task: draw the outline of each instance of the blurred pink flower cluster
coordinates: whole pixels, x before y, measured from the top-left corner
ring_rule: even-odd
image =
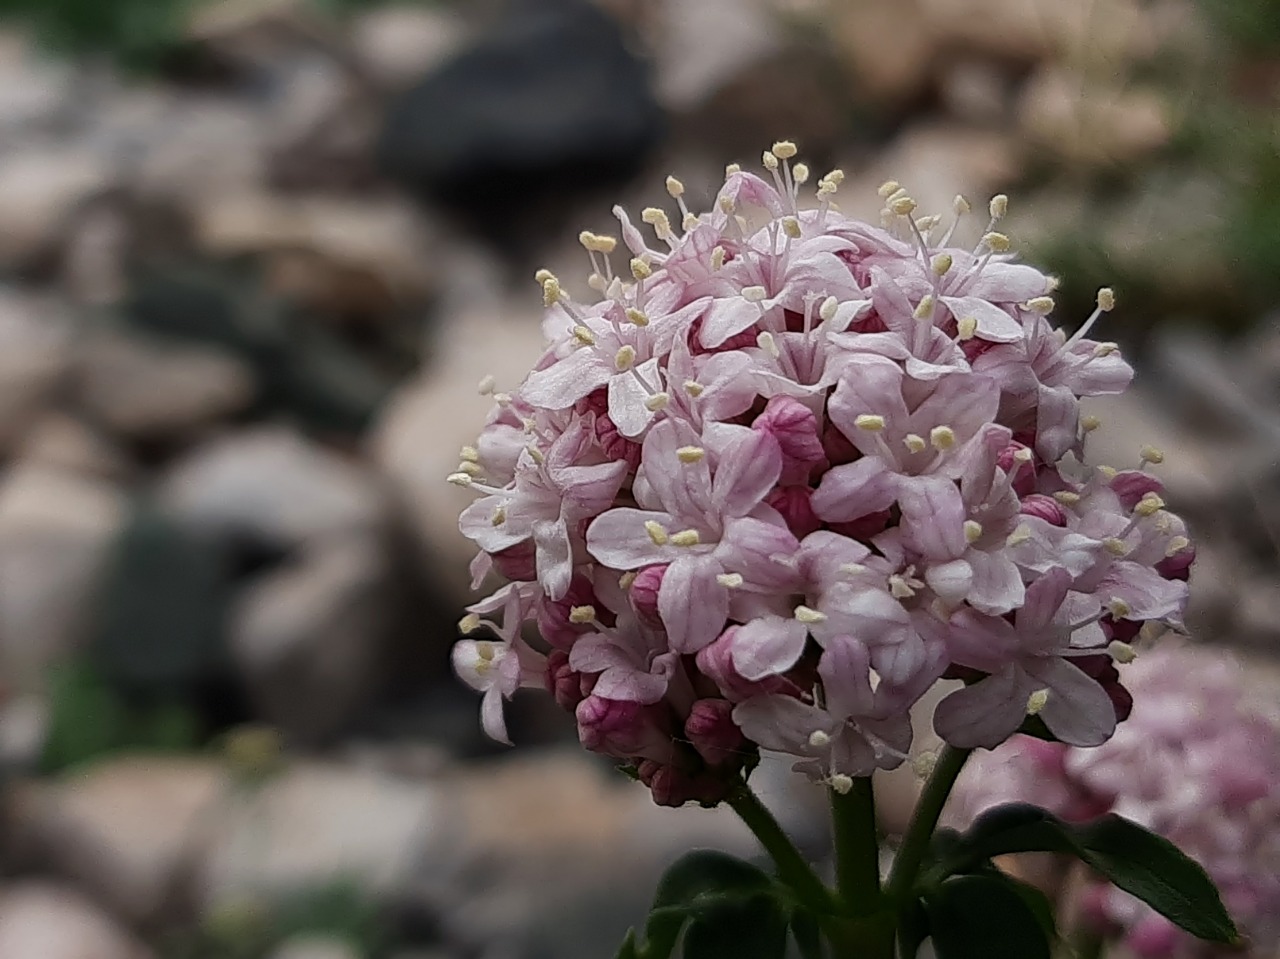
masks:
[[[1205,868],[1220,889],[1225,903],[1259,955],[1274,955],[1280,941],[1280,710],[1248,695],[1240,667],[1223,653],[1180,646],[1164,646],[1145,651],[1125,672],[1135,701],[1130,717],[1107,743],[1096,749],[1078,749],[1019,736],[994,752],[975,755],[961,776],[947,815],[960,826],[988,807],[1011,801],[1033,802],[1067,819],[1087,819],[1113,811],[1166,837]],[[1077,903],[1078,921],[1104,936],[1120,939],[1141,959],[1171,959],[1211,954],[1214,948],[1181,931],[1137,899],[1112,886],[1090,881]]]
[[[910,707],[943,675],[968,681],[938,705],[937,732],[956,746],[996,746],[1035,712],[1063,741],[1093,746],[1109,738],[1129,705],[1110,656],[1147,621],[1178,619],[1193,548],[1146,466],[1161,454],[1146,449],[1135,469],[1088,468],[1083,463],[1085,436],[1097,423],[1079,413],[1079,397],[1123,391],[1133,374],[1114,346],[1086,338],[1093,323],[1114,305],[1110,290],[1100,291],[1097,311],[1069,337],[1050,323],[1054,280],[1009,256],[1009,239],[995,230],[1008,199],[990,201],[990,222],[972,249],[952,241],[970,205],[957,196],[953,218],[917,215],[915,201],[896,182],[883,185],[883,229],[847,218],[832,203],[844,174],[829,172],[800,203],[809,172],[785,141],[764,154],[765,178],[731,167],[709,213],[690,212],[679,180],[667,180],[680,228],[663,209],[644,209],[639,227],[617,208],[623,247],[612,237],[584,233],[595,303],[572,298],[556,276],[541,270],[550,345],[525,382],[497,399],[489,422],[449,480],[478,494],[459,527],[481,550],[472,568],[477,586],[495,571],[509,581],[463,619],[464,634],[487,626],[497,638],[463,639],[454,650],[455,669],[483,696],[484,728],[505,741],[502,701],[522,686],[544,686],[575,716],[583,745],[632,764],[660,803],[715,802],[756,747],[792,754],[811,777],[845,790],[853,777],[901,764],[911,744]],[[538,647],[521,638],[526,623],[537,624]]]

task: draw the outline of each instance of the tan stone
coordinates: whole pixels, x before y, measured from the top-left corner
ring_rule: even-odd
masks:
[[[153,953],[134,938],[100,908],[73,889],[50,883],[30,881],[0,887],[0,959],[152,959]]]
[[[351,42],[355,52],[367,72],[388,88],[406,87],[443,62],[460,47],[466,36],[464,25],[457,16],[448,10],[413,6],[388,6],[371,10],[358,16],[351,24]]]
[[[63,382],[71,366],[71,329],[57,307],[51,302],[0,290],[0,451],[11,451],[51,395]]]
[[[53,252],[64,237],[66,228],[73,214],[85,202],[111,186],[112,175],[103,157],[83,147],[50,147],[32,147],[0,159],[0,209],[4,209],[4,229],[0,233],[0,264],[12,269]]]
[[[832,40],[840,51],[857,85],[856,95],[880,102],[900,103],[918,95],[928,86],[933,70],[933,57],[937,42],[930,19],[925,14],[925,0],[860,0],[855,4],[832,2],[823,19],[828,21]]]

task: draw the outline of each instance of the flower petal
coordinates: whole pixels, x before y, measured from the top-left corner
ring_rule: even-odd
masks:
[[[671,563],[664,574],[658,597],[659,613],[667,630],[670,647],[680,654],[693,654],[712,642],[724,629],[729,604],[728,589],[719,583],[716,577],[725,570],[712,556],[691,556],[685,555]]]

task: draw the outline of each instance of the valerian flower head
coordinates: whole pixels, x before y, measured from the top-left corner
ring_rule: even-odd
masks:
[[[938,679],[963,676],[970,684],[941,702],[934,726],[952,744],[996,746],[1034,713],[1063,741],[1089,746],[1108,739],[1129,705],[1106,650],[1150,620],[1178,622],[1193,550],[1180,521],[1166,510],[1146,452],[1136,469],[1088,468],[1080,397],[1123,391],[1133,373],[1113,345],[1086,338],[1115,299],[1102,290],[1098,310],[1069,336],[1050,322],[1052,279],[1015,259],[996,227],[1003,201],[972,248],[957,241],[966,225],[916,216],[914,200],[894,184],[879,227],[844,217],[831,202],[844,176],[834,170],[805,198],[788,156],[769,164],[766,179],[732,166],[708,213],[691,212],[682,188],[671,195],[679,211],[645,210],[638,223],[617,208],[621,239],[584,232],[593,296],[581,300],[558,277],[540,270],[549,345],[524,382],[496,396],[494,413],[449,480],[480,495],[461,517],[461,530],[482,550],[472,568],[477,585],[494,572],[509,580],[463,622],[497,637],[464,639],[454,658],[466,681],[485,693],[485,727],[502,737],[501,703],[523,685],[541,685],[575,715],[583,745],[621,760],[664,802],[716,802],[761,748],[790,753],[814,780],[836,784],[902,763],[910,748],[909,710]],[[541,641],[520,639],[525,623],[536,625]]]
[[[1273,703],[1248,688],[1240,665],[1223,652],[1168,644],[1140,652],[1125,674],[1134,697],[1131,715],[1108,742],[1091,750],[1017,736],[993,752],[977,754],[960,777],[946,813],[951,824],[962,827],[987,808],[1007,802],[1033,802],[1069,820],[1084,821],[1112,811],[1166,837],[1204,867],[1222,893],[1224,903],[1258,955],[1272,955],[1280,945],[1280,843],[1274,826],[1280,819],[1280,714]],[[1114,887],[1090,878],[1078,899],[1076,920],[1098,935],[1123,941],[1131,953],[1144,959],[1191,959],[1215,954],[1213,948],[1185,933],[1136,898]]]

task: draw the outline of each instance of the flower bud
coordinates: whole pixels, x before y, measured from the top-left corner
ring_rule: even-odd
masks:
[[[1164,485],[1157,477],[1145,471],[1137,470],[1124,470],[1116,473],[1109,483],[1109,487],[1118,497],[1123,508],[1132,511],[1148,494],[1160,494],[1164,492]]]
[[[674,749],[672,737],[659,721],[659,707],[642,705],[634,702],[606,699],[592,694],[583,699],[574,710],[582,746],[592,751],[619,758],[643,757],[663,762],[669,761]]]
[[[639,570],[629,588],[629,596],[633,609],[642,623],[652,628],[662,628],[663,624],[658,609],[658,595],[667,565],[655,565]]]
[[[782,486],[775,489],[766,497],[765,502],[779,512],[787,524],[788,528],[798,540],[821,528],[821,522],[812,508],[811,501],[813,490],[807,486]]]
[[[536,579],[535,548],[533,541],[528,540],[492,554],[493,565],[501,575],[512,581],[531,581]]]
[[[701,699],[694,703],[685,722],[685,734],[694,748],[709,765],[715,766],[723,764],[738,755],[745,742],[742,732],[733,722],[731,716],[733,704],[724,699]]]
[[[1162,916],[1151,912],[1138,921],[1125,937],[1124,942],[1138,959],[1170,959],[1181,951],[1180,947],[1183,936],[1174,925]]]
[[[1067,523],[1067,515],[1062,506],[1050,496],[1033,493],[1023,498],[1020,505],[1020,512],[1024,515],[1034,516],[1056,527],[1065,527]]]
[[[1179,551],[1157,563],[1155,569],[1165,579],[1171,580],[1188,581],[1190,574],[1190,568],[1196,559],[1196,551],[1194,545],[1188,545]]]
[[[826,459],[815,415],[810,409],[794,397],[776,395],[769,400],[764,410],[752,424],[753,429],[770,433],[777,439],[784,458],[783,483],[795,483],[806,482],[813,467]]]
[[[586,694],[582,690],[581,674],[570,669],[568,652],[560,649],[554,649],[548,654],[544,684],[559,706],[569,711],[575,710]]]
[[[578,637],[593,630],[591,624],[578,617],[576,621],[573,612],[575,608],[594,607],[607,626],[612,623],[612,616],[599,604],[591,583],[580,573],[573,577],[565,595],[558,600],[545,600],[537,605],[536,620],[539,632],[553,647],[567,651]]]
[[[637,776],[650,789],[654,803],[664,806],[677,807],[694,800],[705,806],[713,805],[727,796],[732,777],[720,776],[707,773],[691,773],[672,764],[645,760],[637,765]]]
[[[1012,487],[1019,497],[1024,497],[1034,491],[1036,474],[1034,458],[1028,459],[1023,451],[1029,449],[1025,445],[1015,442],[1006,447],[997,457],[997,466],[1012,478]]]

